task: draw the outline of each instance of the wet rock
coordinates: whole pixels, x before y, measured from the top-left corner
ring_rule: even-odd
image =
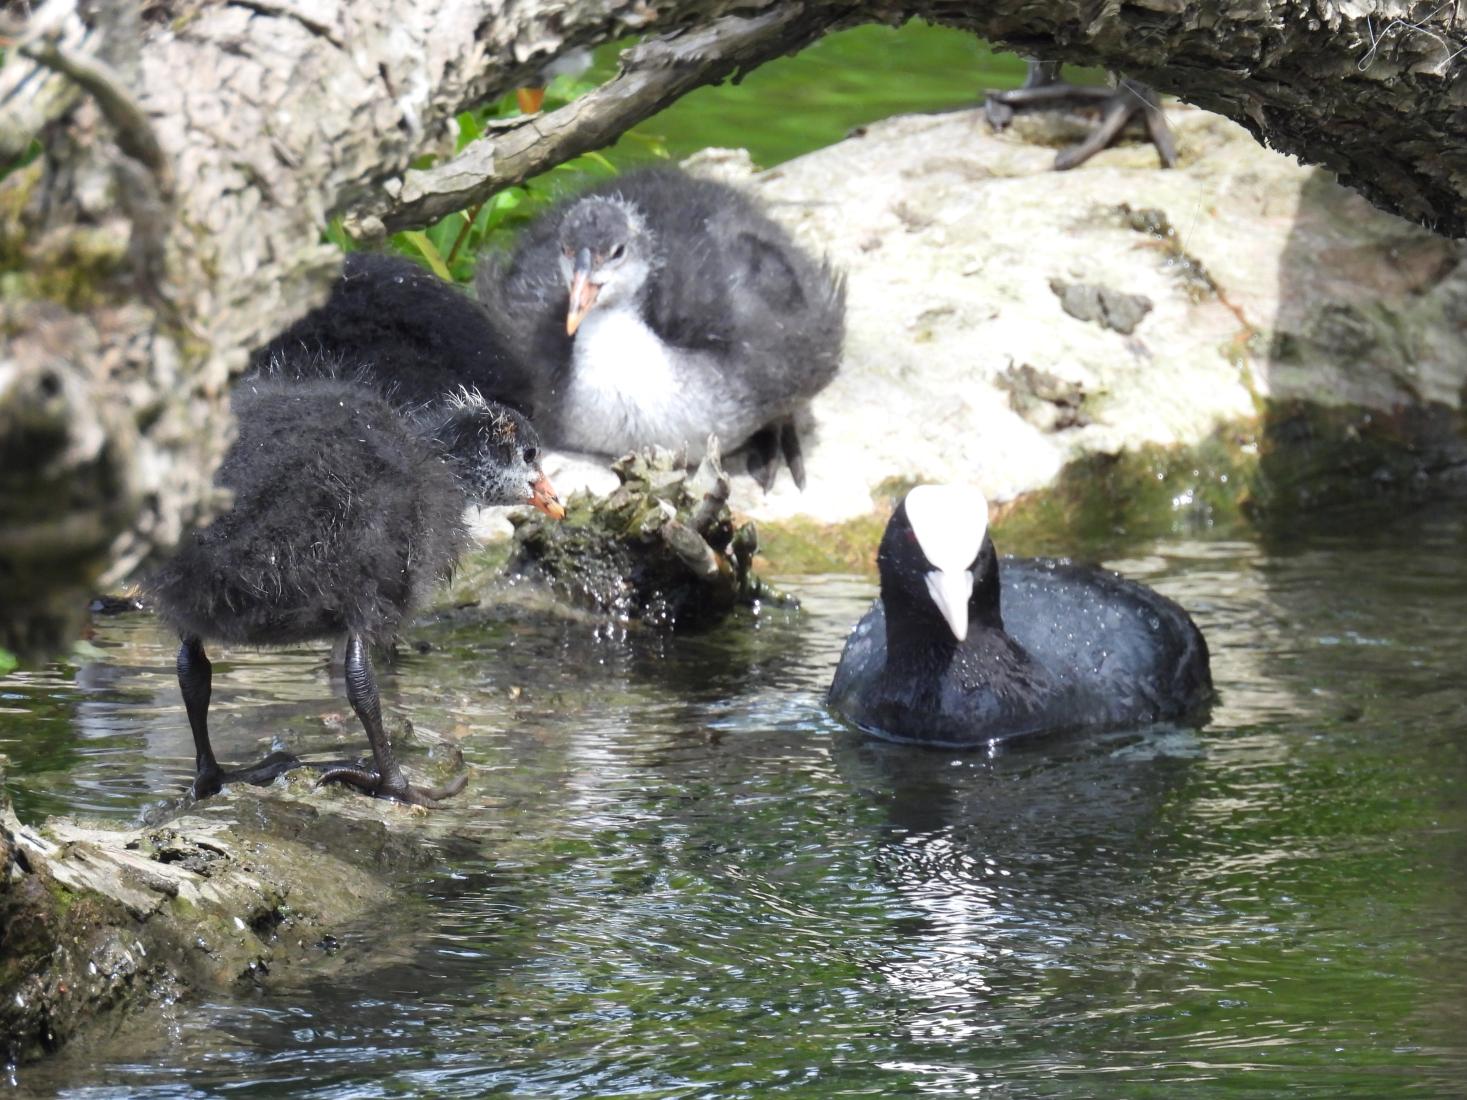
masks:
[[[132,828],[53,817],[34,827],[17,820],[6,795],[0,756],[0,1062],[26,1061],[53,1050],[105,1016],[110,1027],[126,1010],[186,991],[264,982],[321,958],[320,944],[370,915],[384,943],[412,921],[413,903],[401,887],[437,860],[444,837],[430,815],[342,792],[315,792],[310,775],[296,772],[263,791],[231,789],[157,825]]]

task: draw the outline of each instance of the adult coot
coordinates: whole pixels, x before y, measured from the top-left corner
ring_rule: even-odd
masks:
[[[389,391],[396,402],[429,404],[460,388],[470,388],[489,400],[510,405],[527,416],[533,416],[534,376],[514,346],[509,323],[461,290],[406,259],[391,254],[349,253],[326,301],[254,353],[251,361],[256,372],[280,374],[283,370],[305,377],[335,376],[342,362],[352,363],[355,373]]]
[[[344,636],[347,696],[371,743],[374,767],[328,766],[321,781],[344,781],[374,795],[427,805],[462,789],[464,777],[439,790],[424,790],[407,784],[384,731],[369,646],[391,642],[399,626],[448,575],[469,538],[463,519],[466,503],[530,503],[554,515],[564,514],[538,465],[539,438],[524,417],[471,391],[406,412],[359,379],[288,377],[261,376],[244,379],[232,396],[239,433],[216,478],[234,494],[233,506],[191,537],[147,585],[159,613],[182,637],[176,669],[196,748],[195,798],[208,797],[229,781],[265,782],[299,762],[278,753],[254,767],[225,772],[214,759],[207,726],[212,670],[202,642],[208,639],[243,645],[285,645]]]
[[[630,172],[554,206],[527,228],[510,257],[482,265],[477,282],[480,298],[519,326],[522,355],[546,374],[538,400],[539,423],[552,445],[614,455],[649,444],[686,449],[695,460],[711,433],[730,451],[750,442],[749,470],[767,490],[773,482],[781,453],[801,487],[805,479],[795,415],[833,378],[839,366],[844,328],[844,285],[825,264],[815,261],[739,190],[664,167]]]
[[[1036,733],[1088,727],[1120,727],[1182,717],[1200,709],[1212,695],[1205,639],[1185,611],[1166,597],[1112,572],[1052,559],[998,559],[987,531],[987,503],[977,490],[950,486],[920,486],[909,493],[888,522],[878,553],[881,596],[848,638],[828,696],[832,708],[867,731],[889,739],[949,747],[971,747]]]

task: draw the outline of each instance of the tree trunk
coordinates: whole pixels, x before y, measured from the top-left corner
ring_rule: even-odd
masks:
[[[1467,150],[1452,82],[1467,35],[1451,5],[1260,0],[1223,6],[1162,1],[960,4],[942,0],[633,0],[529,0],[511,5],[479,0],[161,0],[140,6],[103,0],[50,0],[26,20],[0,21],[8,56],[0,74],[0,164],[11,164],[39,137],[41,156],[0,178],[0,560],[0,647],[50,649],[71,632],[89,587],[118,579],[220,504],[210,478],[231,436],[225,396],[249,349],[319,301],[336,259],[319,232],[338,213],[361,238],[425,222],[612,138],[693,87],[753,68],[838,26],[921,16],[1045,58],[1109,66],[1236,119],[1268,144],[1329,166],[1378,204],[1451,235],[1463,233]],[[636,32],[650,34],[607,87],[548,116],[508,122],[438,169],[407,172],[413,157],[448,151],[454,113],[508,90],[561,51]]]

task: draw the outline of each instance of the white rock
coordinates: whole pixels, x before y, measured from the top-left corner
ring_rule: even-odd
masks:
[[[809,487],[801,494],[785,472],[767,496],[745,475],[734,479],[733,506],[759,520],[804,515],[829,523],[871,512],[875,487],[891,478],[972,482],[995,502],[1046,486],[1073,458],[1143,445],[1197,443],[1223,423],[1253,421],[1262,401],[1298,399],[1386,408],[1423,399],[1457,405],[1467,371],[1460,332],[1467,317],[1467,285],[1454,244],[1376,209],[1320,171],[1260,147],[1242,128],[1200,110],[1169,109],[1182,167],[1161,171],[1149,145],[1106,151],[1077,171],[1051,172],[1054,150],[990,132],[978,112],[898,118],[757,176],[725,153],[712,161],[719,176],[746,184],[807,246],[829,255],[848,277],[848,330],[843,371],[814,404],[815,425],[804,437]],[[1130,335],[1066,314],[1051,283],[1057,279],[1145,297],[1153,306]],[[1176,234],[1174,245],[1134,228],[1117,210],[1160,209]],[[1183,268],[1196,260],[1222,293],[1198,296]],[[562,494],[604,463],[568,469]],[[740,455],[726,465],[742,474]]]

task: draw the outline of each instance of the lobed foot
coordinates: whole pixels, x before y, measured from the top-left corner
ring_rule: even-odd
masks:
[[[343,783],[373,797],[396,800],[407,804],[431,808],[461,792],[467,784],[468,775],[465,771],[439,788],[420,788],[407,783],[401,772],[384,778],[377,770],[357,763],[343,762],[315,766],[322,770],[316,783],[317,787],[330,783]]]
[[[226,784],[241,782],[262,786],[267,785],[279,776],[302,766],[302,761],[293,754],[277,751],[269,754],[254,764],[234,769],[204,766],[198,770],[189,791],[190,796],[195,800],[201,800],[219,793]]]

